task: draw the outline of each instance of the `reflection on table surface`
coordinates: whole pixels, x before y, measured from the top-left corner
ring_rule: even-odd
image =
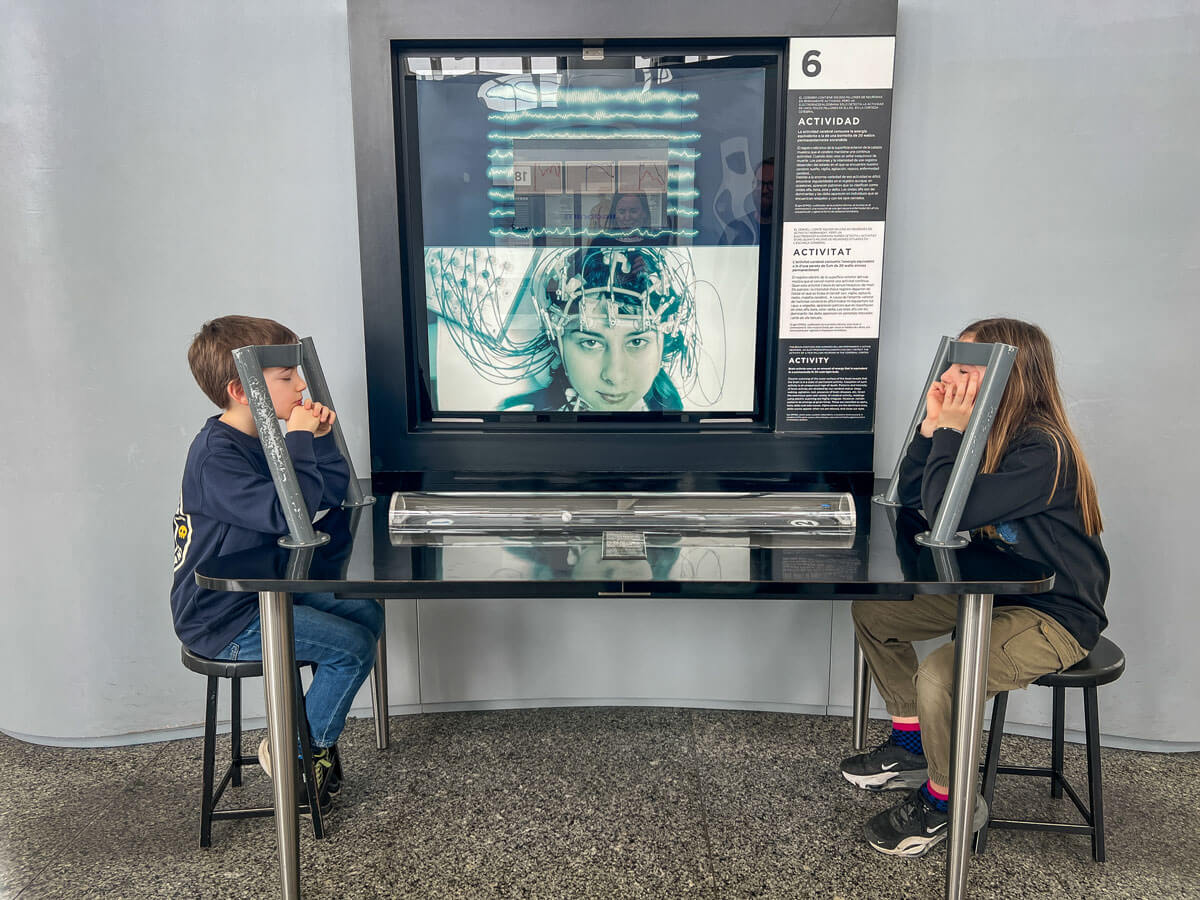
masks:
[[[606,558],[603,534],[555,535],[543,539],[536,536],[516,537],[450,535],[416,542],[420,545],[438,548],[440,563],[439,577],[448,580],[476,580],[480,578],[541,581],[568,578],[575,580],[745,581],[751,577],[751,561],[756,549],[747,538],[646,535],[645,559]],[[853,544],[853,535],[824,543],[811,542],[804,546],[847,549]]]

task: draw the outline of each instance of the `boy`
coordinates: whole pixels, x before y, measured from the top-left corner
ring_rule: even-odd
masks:
[[[202,390],[223,412],[207,421],[190,447],[183,476],[180,501],[175,517],[175,564],[171,603],[176,633],[189,650],[212,659],[262,660],[262,648],[257,594],[200,589],[193,574],[198,564],[209,558],[275,542],[288,528],[231,351],[247,345],[296,344],[299,339],[291,330],[270,319],[227,315],[204,324],[187,353],[191,371]],[[340,787],[328,778],[336,756],[336,744],[353,698],[373,666],[384,617],[378,603],[368,599],[335,599],[332,594],[295,594],[294,606],[295,657],[318,664],[305,700],[319,794]],[[266,367],[263,374],[277,418],[288,422],[285,439],[309,513],[338,506],[344,498],[350,474],[331,434],[335,411],[303,398],[306,385],[293,367]],[[265,771],[272,773],[268,741],[261,741],[258,757]]]

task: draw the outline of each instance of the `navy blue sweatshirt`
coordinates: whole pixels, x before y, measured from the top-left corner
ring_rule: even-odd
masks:
[[[196,567],[206,559],[275,542],[288,528],[260,441],[224,423],[216,416],[208,420],[190,447],[183,476],[179,506],[174,517],[175,559],[171,605],[176,633],[185,645],[202,656],[215,656],[259,614],[257,594],[219,591],[198,587],[194,575]],[[284,436],[309,514],[339,505],[344,500],[350,474],[331,434],[318,438],[303,429]]]
[[[995,606],[1018,605],[1040,610],[1059,622],[1087,650],[1092,650],[1107,622],[1104,606],[1110,575],[1109,563],[1099,537],[1086,535],[1077,503],[1075,467],[1066,449],[1055,489],[1056,449],[1051,436],[1032,427],[1014,437],[996,472],[975,476],[960,519],[960,530],[973,530],[993,525],[996,545],[1019,556],[1051,566],[1057,574],[1051,592],[1033,595],[995,596]],[[906,506],[922,508],[932,524],[943,498],[963,436],[950,429],[937,429],[931,439],[915,433],[899,472],[900,501]]]

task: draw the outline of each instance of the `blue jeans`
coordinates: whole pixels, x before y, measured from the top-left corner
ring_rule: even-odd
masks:
[[[294,594],[295,659],[317,664],[314,676],[305,698],[309,730],[313,746],[318,749],[333,746],[344,727],[345,720],[354,697],[374,665],[377,642],[384,624],[384,613],[378,601],[361,598],[336,598],[331,594]],[[261,619],[257,617],[217,655],[217,659],[257,661],[262,659]]]

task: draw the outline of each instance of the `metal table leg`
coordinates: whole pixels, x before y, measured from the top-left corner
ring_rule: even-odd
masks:
[[[285,900],[299,900],[299,865],[298,820],[296,793],[296,738],[294,672],[295,666],[293,612],[291,593],[259,592],[263,653],[264,684],[268,730],[272,761],[272,779],[277,837],[280,863],[281,897]]]
[[[972,828],[979,761],[979,746],[986,692],[987,665],[993,598],[991,594],[965,594],[960,599],[955,656],[955,684],[952,728],[950,805],[946,889],[947,900],[960,900],[964,896],[973,834]]]
[[[856,638],[854,644],[853,707],[853,745],[855,750],[863,752],[866,748],[866,739],[871,681],[868,664],[864,653]]]
[[[387,636],[385,627],[379,638],[376,650],[376,659],[372,674],[372,685],[371,696],[375,725],[378,750],[387,750],[390,742],[390,731],[388,711],[387,658],[386,652]],[[380,606],[386,609],[386,604],[380,599]]]

